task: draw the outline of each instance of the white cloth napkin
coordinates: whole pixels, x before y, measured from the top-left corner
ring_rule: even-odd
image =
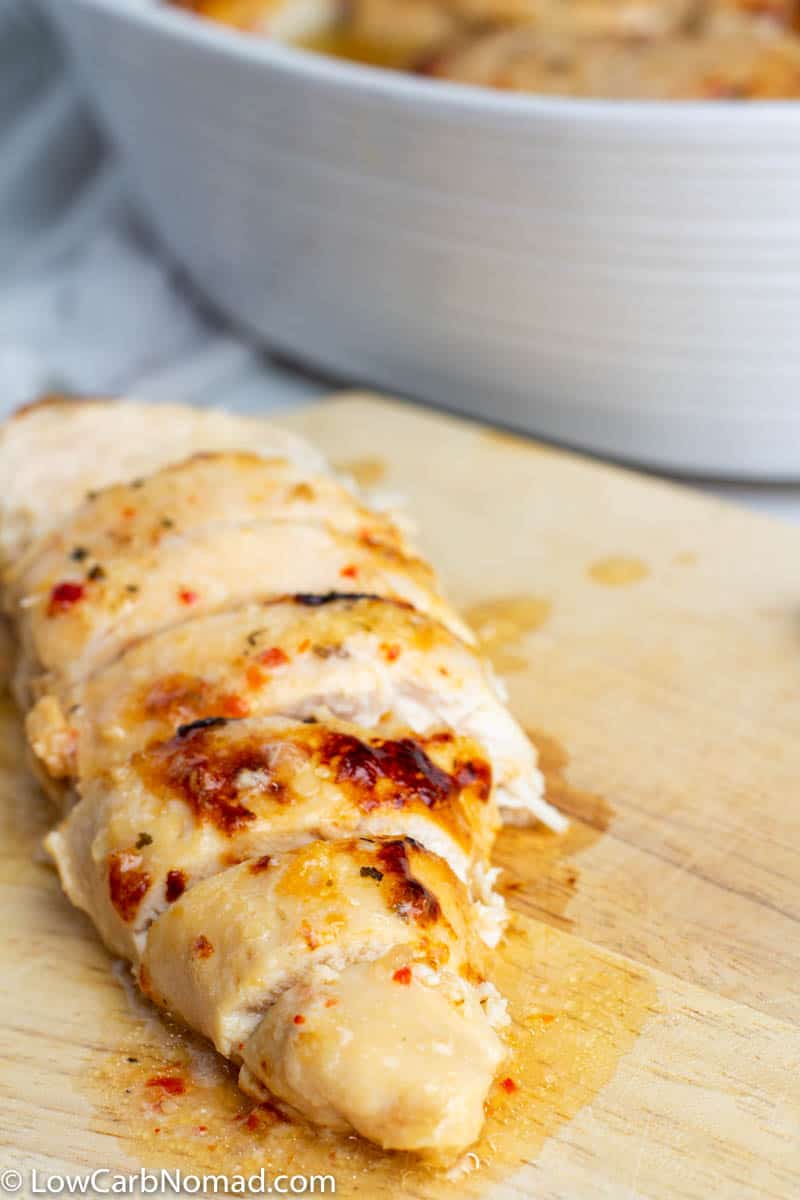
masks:
[[[93,393],[132,393],[149,398],[191,399],[195,403],[223,402],[238,409],[263,409],[298,402],[319,393],[322,385],[272,364],[265,355],[200,313],[175,271],[161,259],[127,205],[119,170],[81,106],[57,46],[28,0],[0,0],[0,415],[48,390]]]

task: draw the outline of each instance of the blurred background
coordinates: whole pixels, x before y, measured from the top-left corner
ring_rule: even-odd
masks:
[[[361,384],[377,377],[368,368],[315,373],[317,325],[310,325],[305,350],[302,321],[293,328],[291,361],[269,355],[265,340],[244,332],[208,305],[163,243],[132,196],[122,163],[97,129],[73,70],[44,15],[25,0],[0,0],[0,416],[47,391],[129,395],[263,411],[311,402],[336,385]],[[759,482],[726,481],[724,469],[709,480],[688,467],[691,484],[792,520],[800,520],[800,484],[770,482],[768,471]],[[406,381],[398,354],[398,368],[389,375],[393,391],[455,408],[452,390]],[[552,422],[538,427],[535,404],[524,421],[473,403],[465,407],[482,419],[553,436]],[[800,429],[789,428],[796,443],[797,476],[800,480]],[[600,438],[602,453],[615,458],[613,438]],[[794,243],[787,242],[787,268],[793,268]],[[752,403],[761,402],[755,379]],[[598,451],[586,437],[582,448]],[[636,460],[627,447],[621,457]],[[183,203],[193,204],[190,188]]]
[[[282,368],[205,311],[178,270],[165,261],[128,200],[121,170],[82,103],[56,38],[29,0],[0,0],[0,416],[48,391],[97,394],[135,393],[143,398],[226,405],[243,410],[291,405],[328,390],[328,384]]]

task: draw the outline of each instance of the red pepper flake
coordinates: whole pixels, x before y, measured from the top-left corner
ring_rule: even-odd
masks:
[[[392,662],[398,658],[401,652],[401,647],[396,644],[381,643],[380,648],[382,654],[387,661]]]
[[[151,877],[145,868],[143,856],[134,850],[112,851],[108,858],[108,885],[111,902],[123,921],[130,923],[136,916],[141,903],[150,887]]]
[[[69,611],[73,606],[85,597],[85,586],[81,583],[66,581],[54,586],[51,592],[47,612],[49,617]]]
[[[209,1128],[206,1125],[197,1125],[193,1131],[197,1134],[205,1134]]]
[[[198,593],[190,589],[181,589],[178,594],[181,602],[186,605],[191,605],[197,602],[199,598]]]
[[[136,514],[136,508],[129,506],[127,506],[121,510],[121,516],[125,519],[132,519]]]
[[[193,956],[204,959],[209,958],[214,952],[214,947],[205,935],[199,935],[195,940],[193,944]]]
[[[325,1002],[325,1007],[328,1008],[338,1005],[338,999],[334,997],[329,997]]]
[[[178,1076],[163,1075],[150,1077],[146,1082],[146,1087],[159,1088],[171,1095],[183,1095],[186,1091],[186,1085],[184,1080]]]
[[[247,701],[241,697],[234,695],[223,695],[220,700],[222,711],[226,717],[239,718],[248,716],[250,713],[250,707]]]
[[[305,1023],[305,1017],[301,1014],[296,1014],[293,1019],[294,1025],[301,1025]]]
[[[304,639],[298,646],[298,653],[304,653],[308,651],[311,645],[310,639]]]
[[[507,1094],[512,1094],[518,1091],[518,1084],[510,1077],[506,1077],[501,1081],[500,1085]]]
[[[354,579],[358,576],[358,567],[352,563],[340,569],[340,574],[342,577]]]
[[[406,965],[396,970],[392,976],[392,980],[403,985],[410,985],[412,978],[411,968]]]
[[[252,1132],[256,1130],[259,1126],[259,1119],[257,1114],[254,1110],[248,1116],[244,1123],[246,1129]]]
[[[184,872],[180,870],[171,870],[167,873],[165,885],[165,897],[168,902],[172,903],[182,895],[186,887],[186,876]]]
[[[285,665],[289,662],[289,658],[282,648],[274,646],[266,649],[258,655],[258,661],[263,665],[272,668]]]
[[[251,664],[248,668],[245,675],[247,684],[251,689],[256,690],[260,688],[267,682],[269,678],[268,674],[264,672],[257,666]]]

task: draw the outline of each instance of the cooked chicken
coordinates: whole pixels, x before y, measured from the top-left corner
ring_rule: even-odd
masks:
[[[497,943],[504,906],[492,890],[491,847],[502,812],[563,828],[563,818],[544,802],[533,749],[500,702],[494,681],[426,563],[412,556],[401,529],[323,473],[313,452],[258,423],[235,422],[245,452],[236,452],[231,425],[221,422],[227,452],[206,453],[191,410],[168,409],[176,461],[125,446],[116,459],[108,436],[114,412],[122,428],[146,425],[140,407],[77,404],[40,407],[16,418],[0,436],[0,464],[17,458],[21,476],[33,481],[41,442],[49,503],[31,507],[23,534],[24,492],[15,484],[0,505],[0,528],[17,555],[6,571],[4,601],[18,640],[17,692],[38,769],[67,812],[46,843],[70,899],[89,914],[111,950],[129,959],[146,994],[207,1036],[240,1066],[242,1087],[305,1119],[444,1162],[468,1146],[480,1132],[484,1099],[505,1049],[496,1031],[505,1021],[503,1002],[486,978],[483,945]],[[103,456],[101,489],[65,455],[62,508],[55,502],[61,468],[54,441],[74,427],[86,462],[93,456],[93,421]]]
[[[354,963],[336,972],[319,967],[280,995],[242,1049],[244,1064],[239,1077],[241,1087],[259,1100],[275,1095],[291,1110],[337,1130],[354,1130],[389,1149],[414,1150],[424,1138],[430,1156],[447,1161],[477,1138],[483,1125],[486,1090],[504,1056],[503,1044],[492,1028],[481,1000],[481,991],[450,971],[439,971],[399,950],[376,959]],[[406,983],[398,988],[398,976]]]
[[[83,786],[82,798],[47,842],[71,901],[90,914],[110,949],[126,958],[137,959],[152,920],[183,891],[234,862],[270,855],[319,839],[332,840],[350,835],[411,836],[440,855],[479,896],[499,820],[491,786],[491,769],[474,743],[444,730],[426,739],[412,737],[406,729],[379,736],[332,719],[323,724],[297,723],[284,718],[256,717],[238,720],[215,718],[180,727],[174,737],[134,754],[128,762],[105,772]]]
[[[777,32],[790,33],[797,32],[800,25],[800,7],[797,0],[704,0],[702,7],[702,29],[713,34],[730,34],[769,35]]]
[[[408,0],[400,5],[394,0],[352,0],[343,6],[337,34],[327,40],[319,39],[319,49],[333,49],[343,57],[358,57],[385,65],[405,68],[414,67],[463,31],[465,22],[456,5],[440,0]]]
[[[521,92],[605,99],[692,100],[792,99],[800,95],[799,0],[171,0],[205,16],[340,57],[427,74],[433,77]]]
[[[177,405],[159,404],[157,430],[153,427],[152,405],[99,400],[77,403],[65,397],[53,396],[22,409],[0,428],[0,477],[3,481],[2,518],[0,525],[0,567],[17,556],[23,547],[66,519],[83,501],[88,491],[143,476],[198,452],[247,449],[266,458],[282,457],[311,473],[325,470],[325,459],[307,443],[281,428],[243,419],[219,409],[192,409]]]
[[[491,763],[497,800],[505,819],[520,824],[539,819],[559,831],[566,826],[560,814],[545,802],[532,746],[501,701],[489,668],[447,628],[404,603],[375,597],[334,594],[298,596],[254,604],[187,621],[136,643],[111,665],[57,694],[41,699],[27,719],[32,747],[53,779],[88,779],[157,740],[167,738],[179,724],[210,717],[238,717],[279,713],[301,718],[334,716],[367,727],[381,728],[391,721],[420,735],[450,727],[475,740]]]
[[[431,567],[396,548],[402,537],[386,518],[369,517],[334,483],[308,482],[288,488],[312,489],[312,499],[299,499],[283,486],[265,487],[263,478],[270,468],[268,460],[255,466],[247,456],[216,456],[92,494],[44,545],[32,547],[18,568],[8,571],[6,604],[11,612],[18,611],[23,664],[16,681],[16,693],[24,704],[33,692],[50,686],[50,679],[75,681],[106,663],[137,638],[185,618],[188,611],[197,616],[249,598],[295,592],[319,592],[348,587],[403,599],[443,621],[459,635],[471,640],[471,634],[439,593]],[[172,485],[176,490],[175,508],[186,523],[178,524],[168,499]],[[311,519],[325,509],[329,520]],[[198,477],[207,491],[192,488]],[[222,492],[217,518],[216,489]],[[235,480],[225,494],[224,479]],[[276,467],[279,484],[285,467]],[[389,541],[379,540],[384,528]]]
[[[492,1026],[498,1014],[483,978],[480,951],[470,940],[470,915],[463,891],[442,860],[410,841],[315,842],[293,853],[235,866],[196,886],[152,924],[139,977],[146,992],[211,1038],[221,1052],[244,1064],[239,1082],[259,1099],[268,1093],[308,1120],[338,1130],[354,1130],[388,1148],[423,1150],[428,1157],[447,1160],[475,1140],[483,1121],[483,1099],[505,1051]]]
[[[178,4],[213,20],[335,55],[378,65],[425,71],[429,64],[435,69],[439,54],[458,53],[461,43],[488,36],[535,29],[548,37],[576,37],[583,40],[672,37],[696,28],[702,15],[704,0],[172,0]],[[707,0],[743,11],[748,0]],[[788,4],[788,0],[772,0],[775,6]]]
[[[175,6],[241,30],[256,32],[279,41],[298,41],[328,28],[338,20],[343,0],[174,0]]]
[[[5,574],[6,587],[25,595],[46,580],[63,576],[78,562],[86,572],[114,557],[122,546],[128,556],[142,553],[179,534],[189,536],[206,528],[260,520],[280,520],[319,523],[336,532],[410,552],[405,536],[388,516],[371,511],[329,474],[309,473],[285,457],[265,458],[249,451],[201,452],[174,464],[168,464],[154,475],[92,492],[48,537],[35,540],[27,554],[21,554]]]
[[[590,42],[575,37],[542,34],[535,30],[507,30],[477,37],[438,58],[431,70],[434,74],[461,82],[487,85],[513,91],[558,94],[610,99],[642,98],[668,100],[775,99],[800,95],[800,43],[785,37],[760,38],[745,34],[694,39],[677,37],[638,42],[613,40]]]

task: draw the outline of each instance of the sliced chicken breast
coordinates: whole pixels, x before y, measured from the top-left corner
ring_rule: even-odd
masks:
[[[311,474],[285,458],[266,459],[250,452],[229,451],[222,453],[203,452],[144,477],[90,493],[64,523],[47,536],[36,540],[5,572],[4,584],[12,599],[33,591],[45,580],[61,579],[77,568],[86,576],[121,555],[136,557],[170,539],[243,521],[278,520],[318,523],[336,532],[410,553],[405,537],[388,516],[371,511],[331,475]]]
[[[169,737],[179,724],[214,716],[229,717],[281,713],[298,717],[335,717],[378,729],[389,721],[424,735],[444,726],[476,740],[491,763],[497,798],[505,819],[519,824],[539,820],[557,830],[565,828],[563,817],[543,800],[544,786],[532,745],[503,704],[487,663],[442,625],[401,602],[374,597],[333,593],[292,597],[245,606],[181,624],[135,644],[114,663],[60,694],[42,697],[27,720],[30,742],[53,779],[88,779],[154,741]]]
[[[70,802],[68,815],[46,841],[69,897],[90,915],[110,949],[132,961],[144,993],[214,1041],[240,1068],[242,1087],[310,1121],[445,1162],[466,1148],[479,1132],[485,1098],[502,1054],[503,1002],[485,978],[483,945],[496,943],[504,917],[488,858],[499,821],[498,807],[560,821],[543,803],[532,747],[499,702],[491,673],[469,646],[472,636],[443,598],[431,568],[410,554],[402,533],[332,480],[315,478],[300,442],[261,460],[250,453],[221,453],[237,443],[223,421],[218,452],[163,466],[205,446],[194,414],[175,409],[166,421],[167,440],[183,454],[139,450],[134,435],[154,418],[132,409],[55,404],[18,417],[0,438],[0,466],[18,454],[20,475],[33,487],[39,450],[47,473],[42,495],[25,510],[16,482],[0,503],[5,543],[21,553],[7,573],[3,599],[18,640],[17,696],[26,708],[29,741],[45,776]],[[55,431],[82,437],[79,466],[55,454]],[[261,451],[270,433],[244,422],[240,442]],[[86,481],[89,459],[100,453],[104,491]],[[71,502],[59,510],[59,483]]]
[[[476,745],[445,730],[426,739],[414,738],[406,729],[382,736],[344,723],[298,724],[284,718],[264,717],[230,721],[218,717],[181,727],[173,739],[152,745],[85,786],[82,799],[46,842],[71,901],[90,915],[111,950],[133,960],[140,955],[146,931],[155,916],[192,886],[234,862],[282,851],[318,839],[332,840],[357,834],[412,837],[444,858],[459,877],[471,886],[476,899],[482,898],[490,848],[500,823],[491,788],[491,769]]]
[[[154,1000],[209,1037],[223,1055],[238,1057],[248,1037],[255,1031],[267,1006],[314,967],[324,965],[338,971],[351,962],[376,958],[395,946],[405,945],[425,962],[482,980],[481,950],[472,937],[470,907],[466,891],[442,860],[414,843],[402,840],[349,840],[314,843],[287,853],[234,866],[190,889],[151,925],[139,973],[145,991]]]
[[[302,470],[313,473],[325,471],[326,461],[313,447],[295,435],[268,422],[236,416],[222,409],[203,409],[168,404],[152,405],[118,400],[80,400],[54,396],[22,409],[0,427],[0,477],[3,481],[2,516],[0,523],[0,568],[18,555],[24,546],[64,521],[83,501],[88,491],[144,476],[199,451],[250,450],[266,458],[285,458]]]
[[[148,550],[128,554],[124,548],[101,564],[102,574],[94,577],[73,571],[63,578],[48,577],[16,601],[21,654],[14,690],[23,704],[50,688],[49,676],[62,683],[77,681],[111,660],[135,640],[162,629],[189,615],[199,616],[256,596],[282,595],[287,591],[313,594],[346,587],[402,599],[442,621],[466,641],[474,637],[439,593],[435,577],[427,564],[393,549],[334,533],[321,526],[291,522],[252,521],[172,534]]]
[[[319,967],[278,997],[244,1047],[240,1086],[259,1100],[277,1097],[283,1108],[318,1125],[346,1132],[355,1131],[389,1149],[422,1152],[430,1161],[447,1163],[478,1137],[484,1120],[486,1092],[506,1052],[481,1001],[481,990],[449,969],[433,969],[403,946],[373,960],[352,963],[339,972]]]

